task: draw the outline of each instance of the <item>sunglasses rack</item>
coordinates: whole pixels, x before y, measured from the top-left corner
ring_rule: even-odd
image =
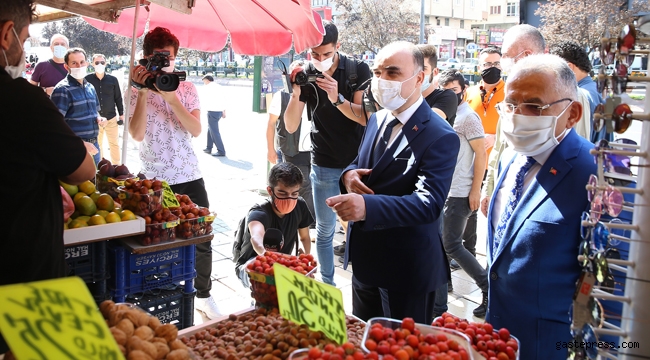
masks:
[[[597,181],[590,181],[586,188],[593,198],[596,193],[599,199],[607,197],[607,192],[618,192],[619,197],[616,203],[625,212],[627,223],[615,218],[610,222],[603,221],[599,223],[600,212],[595,220],[590,214],[582,219],[582,227],[589,230],[587,237],[598,244],[589,244],[577,259],[582,265],[593,264],[592,272],[583,273],[575,296],[583,296],[583,306],[576,309],[574,300],[573,320],[588,312],[588,316],[579,319],[592,325],[573,329],[585,342],[591,333],[591,341],[606,337],[618,337],[619,345],[626,343],[631,346],[598,350],[590,354],[585,351],[584,356],[574,358],[605,359],[650,359],[650,269],[650,123],[650,94],[647,90],[650,80],[650,76],[635,76],[619,75],[615,69],[612,75],[598,74],[596,79],[601,82],[618,77],[627,79],[627,85],[633,83],[642,86],[646,93],[643,107],[644,113],[626,114],[616,110],[625,89],[607,98],[609,105],[606,111],[594,113],[594,121],[605,119],[607,131],[621,133],[627,130],[627,125],[622,131],[614,130],[625,118],[643,121],[639,145],[609,142],[601,143],[592,151],[598,162]],[[601,60],[606,55],[608,64],[623,63],[629,66],[631,57],[638,55],[650,57],[650,50],[635,50],[633,46],[643,43],[650,44],[650,37],[637,33],[633,25],[624,26],[619,38],[604,37],[601,42]],[[620,186],[611,186],[607,179],[615,178],[617,174],[606,172],[608,156],[630,157],[639,161],[635,165],[638,174],[619,178],[627,180],[636,185]],[[605,255],[604,247],[615,247],[617,257]],[[596,257],[588,253],[594,247],[601,247]],[[650,26],[650,15],[645,22],[637,26]],[[610,205],[603,201],[602,208]],[[602,316],[594,315],[599,310]]]

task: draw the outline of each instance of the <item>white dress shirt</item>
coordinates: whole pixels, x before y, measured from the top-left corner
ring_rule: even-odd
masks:
[[[378,122],[384,121],[378,133],[377,139],[374,146],[376,146],[388,123],[395,118],[399,119],[399,123],[394,126],[386,148],[388,149],[392,144],[401,130],[405,123],[410,119],[420,106],[424,100],[421,95],[416,102],[406,109],[400,113],[396,115],[388,110],[382,110],[376,114],[376,118]]]

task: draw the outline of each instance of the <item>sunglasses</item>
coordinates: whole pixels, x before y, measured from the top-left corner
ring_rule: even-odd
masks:
[[[619,190],[609,184],[605,190],[597,190],[591,199],[590,212],[593,221],[599,221],[602,214],[607,214],[615,218],[619,216],[623,209],[624,200],[623,195]]]
[[[604,67],[600,68],[596,83],[598,92],[602,94],[606,94],[607,89],[611,89],[614,94],[619,95],[626,92],[627,88],[627,84],[629,80],[628,75],[628,64],[621,62],[617,62],[610,76],[608,75]]]
[[[616,53],[612,49],[611,42],[608,40],[606,40],[601,43],[600,52],[600,58],[603,65],[610,65],[614,63]],[[604,37],[608,39],[610,38],[609,32],[607,30],[604,36]]]
[[[96,65],[101,65],[99,64],[104,65],[107,63],[104,61],[97,61],[93,63]]]
[[[590,297],[586,304],[584,304],[574,301],[569,310],[569,320],[572,324],[571,330],[571,335],[575,337],[576,331],[573,329],[577,328],[580,329],[585,323],[589,323],[601,329],[605,321],[604,310],[602,304],[595,297]]]
[[[617,45],[617,49],[619,54],[624,55],[628,55],[631,49],[633,51],[636,41],[636,37],[637,35],[636,30],[633,24],[628,24],[623,27],[619,35]]]
[[[633,119],[632,116],[632,111],[629,105],[625,104],[620,104],[616,106],[611,114],[605,114],[605,104],[599,104],[594,111],[594,117],[593,130],[599,133],[609,120],[614,132],[621,134],[627,131]]]

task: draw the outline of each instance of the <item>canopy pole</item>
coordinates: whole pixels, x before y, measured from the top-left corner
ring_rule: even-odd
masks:
[[[125,164],[127,156],[129,135],[128,129],[130,120],[129,116],[130,110],[131,86],[130,81],[130,75],[134,67],[136,48],[137,29],[141,0],[136,0],[134,17],[131,52],[128,75],[127,76],[127,85],[124,96],[125,107],[123,136],[122,155],[122,164]]]

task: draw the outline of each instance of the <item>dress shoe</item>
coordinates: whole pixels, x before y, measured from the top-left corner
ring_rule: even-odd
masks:
[[[344,242],[340,245],[336,246],[333,247],[334,255],[339,256],[341,256],[345,254],[345,251],[346,241],[342,241]]]
[[[210,154],[212,151],[212,149],[205,148],[204,150],[203,148],[203,152]]]
[[[485,318],[488,304],[488,293],[483,291],[482,296],[482,302],[478,307],[473,310],[473,315],[479,318]]]
[[[453,270],[457,270],[461,269],[461,266],[456,262],[457,261],[452,259],[449,264],[452,271]]]
[[[221,152],[217,152],[215,153],[211,156],[220,157],[225,157],[226,155],[226,154]]]

